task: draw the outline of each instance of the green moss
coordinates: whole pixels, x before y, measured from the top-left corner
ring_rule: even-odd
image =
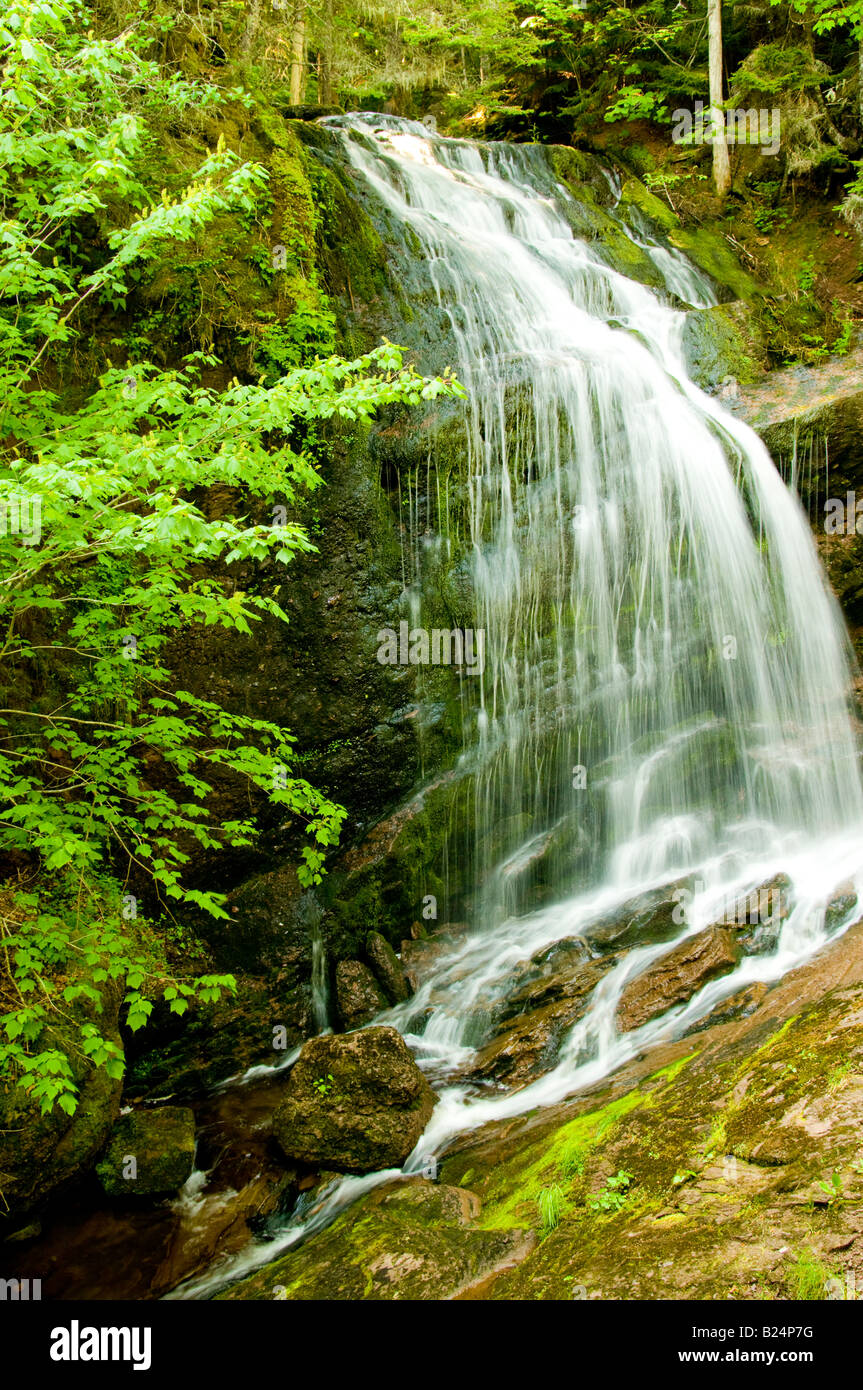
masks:
[[[572,1188],[574,1155],[584,1160],[602,1141],[614,1125],[645,1102],[646,1098],[640,1091],[634,1091],[604,1107],[577,1117],[543,1140],[543,1152],[535,1158],[532,1144],[514,1158],[494,1168],[483,1186],[483,1202],[482,1225],[490,1229],[530,1224],[532,1212],[544,1189],[557,1182],[564,1182],[563,1193]]]
[[[814,1301],[823,1300],[829,1297],[825,1286],[836,1277],[834,1272],[810,1250],[805,1250],[798,1253],[794,1264],[785,1276],[790,1298],[799,1301]]]
[[[706,309],[689,311],[686,318],[683,343],[688,370],[693,379],[706,390],[714,387],[731,375],[741,384],[748,384],[757,380],[767,362],[761,322],[741,303],[717,305]]]
[[[319,1236],[219,1296],[228,1299],[315,1299],[362,1300],[436,1298],[447,1297],[506,1259],[518,1243],[518,1237],[508,1232],[486,1232],[471,1222],[463,1196],[453,1189],[416,1180],[384,1187],[370,1194],[359,1207],[350,1208]]]
[[[194,1117],[192,1111],[182,1107],[169,1106],[151,1110],[135,1112],[122,1116],[115,1125],[104,1155],[95,1168],[104,1189],[109,1195],[123,1197],[164,1194],[178,1191],[191,1175],[194,1165],[195,1143]]]
[[[628,178],[621,189],[620,204],[621,210],[625,211],[629,208],[636,208],[653,223],[667,233],[677,233],[680,229],[679,219],[669,206],[653,193],[638,179]]]

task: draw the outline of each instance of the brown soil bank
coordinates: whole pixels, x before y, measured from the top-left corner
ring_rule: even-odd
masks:
[[[418,1177],[374,1191],[320,1235],[221,1295],[229,1298],[504,1299],[732,1299],[844,1298],[863,1288],[863,924],[859,924],[769,991],[750,1015],[656,1047],[592,1090],[546,1111],[490,1126],[457,1140],[442,1164],[439,1186]]]

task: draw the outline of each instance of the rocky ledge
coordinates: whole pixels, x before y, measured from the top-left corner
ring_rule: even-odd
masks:
[[[556,1107],[461,1136],[442,1160],[439,1185],[416,1177],[374,1190],[317,1237],[228,1291],[226,1298],[291,1298],[690,1299],[839,1298],[863,1286],[863,1163],[859,1140],[863,1098],[863,924],[858,924],[769,991],[752,991],[740,1015],[708,1024],[693,1036],[658,1045],[594,1089]]]

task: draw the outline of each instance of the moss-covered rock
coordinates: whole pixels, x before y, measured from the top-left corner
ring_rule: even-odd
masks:
[[[365,953],[376,979],[391,1003],[404,1002],[409,996],[409,990],[404,971],[390,943],[379,932],[371,932],[366,940]]]
[[[221,1294],[225,1299],[348,1300],[436,1300],[452,1298],[476,1286],[504,1266],[525,1257],[536,1241],[532,1233],[515,1230],[484,1230],[477,1221],[480,1203],[468,1189],[435,1185],[421,1178],[378,1187],[363,1204],[351,1209],[320,1237]]]
[[[617,1298],[670,1299],[829,1298],[863,1278],[863,1181],[859,1159],[859,1122],[863,1097],[863,924],[859,924],[773,988],[756,990],[742,1011],[720,1014],[693,1038],[662,1043],[587,1092],[548,1109],[490,1124],[456,1138],[443,1159],[438,1189],[420,1179],[375,1189],[342,1214],[329,1228],[223,1295],[238,1298],[478,1297],[508,1300]],[[469,1243],[466,1232],[507,1235],[516,1243],[508,1248]],[[461,1193],[471,1217],[466,1227],[459,1221],[453,1194]],[[469,1248],[478,1252],[477,1262],[466,1267]]]
[[[573,196],[574,203],[564,203],[561,210],[566,217],[575,236],[590,243],[604,262],[619,273],[655,288],[661,288],[664,283],[661,272],[644,248],[637,244],[628,233],[625,225],[610,209],[612,198],[610,186],[595,158],[578,151],[554,146],[549,152],[550,164],[556,175]]]
[[[401,1165],[415,1146],[430,1117],[436,1098],[400,1035],[390,1027],[374,1027],[346,1035],[317,1037],[305,1045],[288,1078],[284,1097],[273,1116],[273,1132],[287,1158],[318,1167],[360,1173]]]
[[[719,287],[723,298],[750,302],[758,299],[762,291],[755,279],[743,269],[733,248],[720,231],[707,226],[686,227],[668,205],[648,190],[640,180],[630,177],[623,185],[619,206],[621,215],[629,220],[637,230],[645,218],[661,232],[671,246],[681,251]]]
[[[689,373],[698,384],[707,389],[716,388],[726,377],[733,377],[741,386],[757,381],[766,369],[767,358],[758,321],[742,300],[687,312],[683,338],[684,355]]]
[[[158,1196],[178,1191],[190,1177],[194,1167],[195,1145],[195,1128],[193,1111],[183,1107],[165,1106],[157,1109],[137,1111],[121,1116],[113,1130],[106,1150],[95,1169],[103,1188],[109,1196],[120,1197]]]
[[[347,1030],[358,1028],[367,1023],[387,1006],[387,1001],[371,970],[361,962],[353,960],[344,960],[337,965],[335,975],[337,1010],[342,1027]]]

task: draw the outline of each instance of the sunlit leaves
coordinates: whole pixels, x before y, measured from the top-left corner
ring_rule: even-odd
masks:
[[[219,141],[180,195],[144,186],[141,157],[151,105],[208,105],[223,98],[205,84],[166,79],[148,57],[146,25],[104,39],[89,35],[89,14],[74,0],[12,0],[0,20],[0,502],[4,517],[39,517],[39,528],[0,527],[0,846],[39,868],[48,897],[70,882],[76,894],[63,912],[46,911],[40,894],[18,894],[0,920],[5,977],[0,1018],[0,1074],[12,1075],[42,1110],[75,1111],[79,1083],[65,1048],[118,1078],[123,1052],[100,1025],[104,990],[122,991],[122,1019],[133,1033],[145,1025],[160,994],[178,1016],[234,986],[229,976],[175,977],[156,956],[153,932],[104,904],[113,890],[91,888],[107,868],[138,876],[169,919],[173,908],[227,917],[221,892],[188,883],[191,860],[254,843],[256,807],[271,806],[297,846],[301,884],[319,882],[327,849],[336,842],[345,812],[294,772],[293,738],[272,721],[232,712],[192,691],[176,689],[170,645],[213,628],[248,637],[263,618],[286,621],[286,611],[264,584],[237,583],[238,566],[255,562],[269,573],[315,547],[289,510],[321,483],[303,441],[320,421],[369,419],[380,406],[427,401],[462,389],[452,380],[426,382],[390,343],[350,362],[332,356],[267,383],[210,386],[217,357],[197,351],[172,368],[145,359],[109,364],[67,389],[57,349],[76,347],[84,306],[121,305],[154,258],[200,234],[218,215],[253,216],[268,179],[265,169],[241,161]],[[220,814],[213,789],[230,781],[248,813]],[[229,489],[238,501],[227,515],[210,515],[205,499],[212,488]],[[52,1043],[57,1016],[63,1019],[62,1046]],[[98,243],[82,251],[84,226]],[[288,518],[275,525],[274,503]]]

